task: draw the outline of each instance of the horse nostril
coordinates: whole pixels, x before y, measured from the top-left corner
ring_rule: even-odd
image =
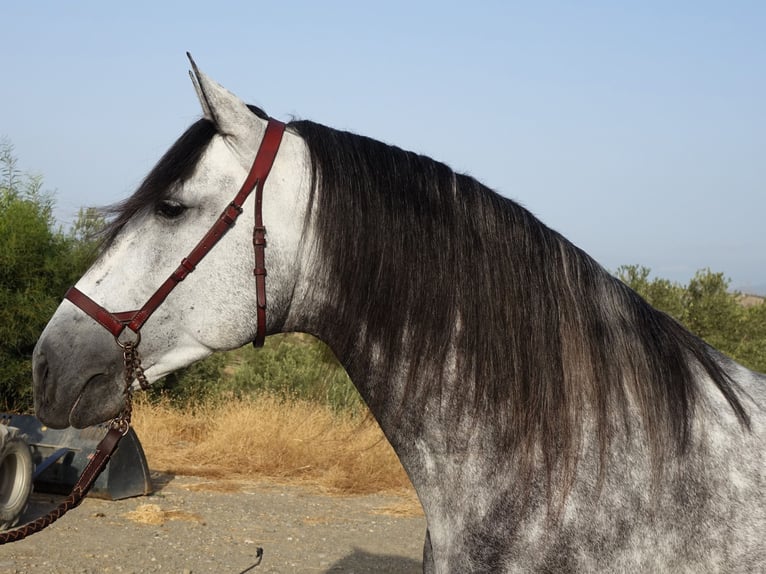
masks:
[[[55,391],[50,381],[50,365],[46,354],[43,350],[40,341],[35,348],[33,354],[33,363],[32,376],[34,400],[36,410],[42,406],[50,405]]]
[[[44,383],[48,377],[49,371],[49,366],[47,358],[43,351],[36,348],[33,359],[33,380],[35,384],[44,384]]]

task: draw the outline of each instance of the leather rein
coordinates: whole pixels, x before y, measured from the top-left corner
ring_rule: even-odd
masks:
[[[286,124],[270,118],[267,127],[249,174],[234,198],[226,207],[212,226],[193,249],[139,310],[111,313],[75,287],[69,288],[65,297],[110,332],[124,354],[125,406],[119,416],[110,422],[108,432],[98,445],[69,496],[46,515],[16,528],[0,532],[0,545],[22,539],[48,526],[81,502],[107,464],[122,438],[129,430],[132,407],[132,384],[136,379],[145,391],[149,385],[143,372],[137,348],[141,340],[141,328],[177,285],[187,277],[234,224],[243,210],[243,204],[255,189],[255,222],[253,231],[254,271],[257,302],[257,328],[253,346],[263,346],[266,332],[266,315],[265,264],[266,230],[263,224],[262,209],[263,188],[277,154]],[[121,336],[127,328],[135,334],[135,340],[123,341]]]

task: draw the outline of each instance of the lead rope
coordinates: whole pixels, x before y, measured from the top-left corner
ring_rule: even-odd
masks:
[[[140,340],[140,336],[136,341],[125,343],[117,341],[122,348],[124,357],[125,405],[120,414],[109,423],[109,429],[104,438],[100,441],[69,496],[47,514],[23,525],[0,533],[0,545],[20,540],[45,528],[79,505],[104,469],[121,440],[129,432],[132,413],[132,380],[138,380],[140,387],[145,390],[149,387],[140,359],[137,347]]]

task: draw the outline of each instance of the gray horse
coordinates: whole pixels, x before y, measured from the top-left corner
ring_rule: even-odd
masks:
[[[216,351],[240,347],[264,328],[267,333],[297,331],[315,334],[334,350],[399,456],[420,498],[428,524],[424,553],[424,572],[766,572],[766,378],[733,362],[653,308],[584,253],[520,206],[436,161],[373,140],[302,120],[287,124],[258,208],[247,205],[237,223],[141,326],[141,355],[149,383]],[[99,309],[137,309],[211,226],[246,177],[270,122],[261,110],[247,105],[195,69],[195,80],[204,114],[168,151],[137,191],[117,208],[100,258],[75,286]],[[123,408],[122,355],[110,332],[66,299],[49,322],[34,352],[35,403],[39,417],[51,426],[85,426],[112,418]],[[269,239],[266,251],[268,315],[257,323],[263,303],[253,283],[253,232],[261,208]]]

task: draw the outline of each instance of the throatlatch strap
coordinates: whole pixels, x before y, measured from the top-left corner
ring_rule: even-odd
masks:
[[[266,298],[265,279],[267,274],[265,264],[266,230],[263,223],[262,211],[263,187],[272,166],[280,145],[285,126],[279,122],[270,121],[260,147],[256,163],[261,157],[261,165],[252,169],[258,173],[255,188],[255,223],[253,233],[254,259],[255,260],[254,273],[256,286],[257,308],[257,331],[253,346],[258,347],[263,346],[266,330],[266,310],[267,302]]]

